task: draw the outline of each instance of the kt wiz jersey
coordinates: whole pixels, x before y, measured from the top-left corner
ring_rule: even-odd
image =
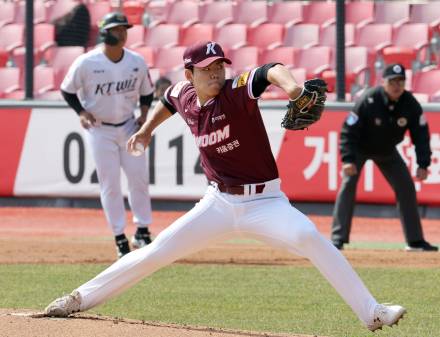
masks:
[[[278,178],[278,173],[275,160],[273,156],[268,138],[253,89],[259,85],[254,79],[257,69],[244,73],[233,79],[228,79],[219,94],[201,107],[193,85],[187,81],[180,82],[168,88],[163,98],[168,108],[173,108],[171,112],[178,112],[186,122],[194,136],[201,155],[201,165],[208,180],[230,186],[263,182]]]
[[[97,120],[116,124],[131,118],[139,100],[139,95],[148,95],[152,93],[154,89],[147,67],[141,55],[124,48],[123,58],[118,62],[113,62],[107,58],[102,49],[99,47],[78,57],[71,66],[61,85],[61,89],[66,92],[78,95],[84,109],[92,114]]]

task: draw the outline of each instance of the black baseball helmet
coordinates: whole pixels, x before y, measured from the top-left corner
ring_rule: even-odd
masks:
[[[128,28],[130,28],[134,26],[130,24],[129,23],[127,17],[123,14],[119,12],[113,12],[104,16],[102,20],[100,21],[99,26],[100,30],[107,30],[114,27],[119,26],[124,26]]]
[[[105,43],[111,45],[115,45],[118,43],[118,39],[108,32],[108,30],[114,27],[120,26],[124,26],[128,29],[134,26],[129,23],[127,17],[123,14],[119,12],[113,12],[104,16],[103,19],[99,23],[99,27],[100,33]]]

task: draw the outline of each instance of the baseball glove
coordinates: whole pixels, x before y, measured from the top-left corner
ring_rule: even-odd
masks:
[[[321,79],[315,78],[304,82],[303,89],[299,97],[294,100],[289,100],[288,109],[281,123],[281,126],[290,130],[302,130],[319,120],[324,109],[326,98],[327,85],[325,81]]]

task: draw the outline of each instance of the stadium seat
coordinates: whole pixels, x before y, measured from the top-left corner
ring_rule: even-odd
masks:
[[[248,46],[250,47],[243,47],[229,51],[228,56],[232,63],[231,65],[233,76],[249,70],[258,66],[258,47]]]
[[[38,65],[42,60],[44,53],[50,48],[56,46],[55,39],[55,27],[51,24],[46,23],[42,23],[34,26],[34,66]],[[20,47],[15,49],[12,53],[13,61],[15,65],[21,69],[24,69],[26,48],[24,47]]]
[[[145,44],[148,46],[158,48],[168,47],[172,47],[178,45],[179,41],[179,26],[172,24],[161,24],[156,26],[147,28],[145,36]]]
[[[127,31],[127,40],[125,45],[129,48],[136,48],[136,47],[144,45],[145,29],[143,25],[134,25],[132,28]]]
[[[174,84],[181,81],[185,81],[186,79],[184,69],[176,69],[178,70],[173,70],[166,73],[163,75],[166,77],[170,80],[172,84]]]
[[[311,23],[320,25],[325,26],[334,23],[336,20],[336,7],[335,2],[311,1],[308,6],[304,6],[303,23]]]
[[[280,47],[278,48],[262,50],[260,51],[259,64],[265,64],[275,62],[279,62],[283,64],[288,67],[293,68],[295,63],[295,57],[298,53],[298,49],[293,47]]]
[[[304,68],[306,71],[306,78],[309,79],[317,77],[321,77],[322,73],[326,70],[331,70],[331,57],[332,51],[330,47],[322,46],[317,46],[306,49],[299,50],[297,59],[295,61],[295,67],[300,68]]]
[[[248,25],[250,27],[255,27],[267,21],[268,17],[267,16],[267,8],[266,1],[244,1],[237,3],[233,10],[233,17],[235,23],[240,23]]]
[[[12,67],[14,68],[0,68],[0,79],[1,77],[0,86],[0,98],[7,98],[9,94],[20,89],[20,71],[18,68]]]
[[[394,28],[396,28],[409,21],[410,7],[410,3],[406,1],[382,1],[380,2],[375,2],[374,23],[385,23],[392,24]]]
[[[53,22],[57,19],[67,14],[75,7],[80,3],[79,1],[69,0],[64,0],[62,1],[55,1],[52,6],[48,8],[47,15],[47,22]]]
[[[370,70],[368,66],[368,52],[366,47],[349,47],[345,49],[345,82],[346,92],[350,92],[353,94],[363,88],[369,86],[370,82]],[[331,70],[327,70],[322,73],[322,78],[327,82],[329,91],[335,91],[336,87],[336,55],[333,51],[331,64],[332,68]]]
[[[178,70],[183,70],[183,55],[186,47],[180,46],[175,47],[167,48],[159,48],[155,55],[155,62],[154,67],[160,69],[160,74],[163,75],[171,71]]]
[[[260,25],[256,27],[249,27],[247,33],[247,44],[253,46],[263,49],[271,49],[280,46],[283,42],[284,26],[280,24],[274,23],[266,23]]]
[[[374,1],[351,1],[345,3],[345,9],[346,23],[350,23],[356,25],[357,28],[362,27],[367,24],[373,22],[374,18]]]
[[[215,25],[216,27],[220,27],[226,24],[233,22],[233,5],[232,1],[218,1],[209,3],[202,5],[199,12],[200,21],[204,23],[209,23]]]
[[[87,5],[90,15],[91,30],[90,33],[88,45],[93,46],[97,44],[99,35],[99,30],[98,25],[100,20],[107,14],[112,11],[110,4],[106,1],[100,1],[98,2],[88,2]]]
[[[13,23],[15,18],[16,14],[17,7],[15,2],[2,2],[1,7],[2,5],[2,9],[0,12],[0,28],[8,24]]]
[[[127,1],[122,1],[122,10],[125,15],[126,15],[129,22],[130,23],[134,25],[138,25],[142,24],[143,17],[144,13],[145,10],[144,5],[141,1],[129,0]]]
[[[295,24],[297,24],[303,21],[303,4],[299,1],[281,1],[279,2],[274,2],[270,5],[268,5],[268,22],[273,23],[283,24],[287,28]]]
[[[294,25],[285,30],[285,35],[283,41],[283,46],[289,46],[297,48],[307,48],[318,45],[319,41],[319,25],[315,24],[297,24],[299,25]]]
[[[145,46],[140,46],[138,47],[132,48],[133,50],[134,51],[138,53],[142,56],[149,67],[154,67],[155,56],[153,47]]]
[[[56,89],[58,89],[66,74],[70,66],[74,61],[79,56],[84,53],[84,48],[77,46],[72,46],[70,47],[55,47],[50,49],[44,54],[44,58],[47,60],[48,66],[52,66],[54,70],[54,85]]]
[[[4,61],[5,57],[8,59],[12,60],[12,57],[14,50],[24,45],[24,25],[20,24],[9,24],[0,28],[0,64],[4,65]]]
[[[411,9],[410,18],[410,23],[425,23],[429,25],[429,33],[431,41],[431,46],[434,58],[436,63],[439,64],[440,60],[440,2],[431,2],[427,3],[421,3],[413,4]]]
[[[166,22],[179,25],[184,28],[192,25],[199,21],[199,5],[197,2],[184,0],[182,1],[177,1],[171,3],[167,13]]]
[[[319,36],[319,45],[332,47],[332,48],[336,47],[336,24],[332,24],[321,28]],[[354,24],[346,23],[345,26],[345,45],[346,47],[354,45],[355,37],[355,32],[356,32]]]
[[[208,41],[213,40],[214,28],[212,24],[204,23],[198,23],[185,28],[180,29],[180,35],[179,44],[184,46],[188,46],[201,41]]]
[[[368,64],[370,68],[376,70],[371,73],[371,83],[374,84],[381,79],[382,68],[384,67],[382,53],[383,49],[391,45],[393,30],[392,25],[388,24],[369,24],[358,29],[355,39],[355,46],[365,46],[368,50]]]
[[[430,102],[440,102],[440,80],[439,82],[440,74],[440,69],[425,69],[419,72],[418,72],[413,75],[413,83],[412,88],[414,93],[420,94],[424,94],[428,96]]]
[[[428,24],[431,30],[438,31],[440,27],[440,2],[429,2],[427,3],[417,3],[412,5],[410,14],[410,18],[409,23],[424,23]]]
[[[33,2],[34,6],[34,21],[33,19],[34,24],[44,23],[47,22],[47,13],[49,6],[47,6],[45,2],[40,0],[41,1],[35,1]],[[22,1],[17,3],[15,22],[18,23],[24,24],[25,22],[26,8],[26,1]]]
[[[397,62],[402,64],[407,68],[412,68],[415,70],[419,69],[424,64],[430,64],[429,55],[428,51],[429,47],[429,25],[421,23],[423,24],[405,24],[399,27],[393,37],[391,46],[384,48],[382,53],[385,64],[395,63]]]
[[[233,23],[235,24],[230,24],[219,27],[214,30],[214,40],[220,44],[225,50],[239,48],[246,45],[247,41],[247,26],[244,24],[239,24]]]
[[[288,96],[285,92],[285,91],[278,87],[274,85],[270,85],[266,90],[261,96],[262,99],[282,100],[286,100],[290,98]],[[302,84],[306,79],[306,70],[302,68],[292,68],[294,69],[290,69],[290,71],[297,83]]]

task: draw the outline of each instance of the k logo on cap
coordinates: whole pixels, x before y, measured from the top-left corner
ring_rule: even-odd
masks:
[[[183,56],[184,64],[185,68],[189,68],[194,67],[202,68],[207,66],[213,62],[220,59],[221,60],[228,64],[231,64],[231,61],[225,57],[224,53],[220,45],[215,42],[211,41],[206,41],[188,47],[185,51]]]

